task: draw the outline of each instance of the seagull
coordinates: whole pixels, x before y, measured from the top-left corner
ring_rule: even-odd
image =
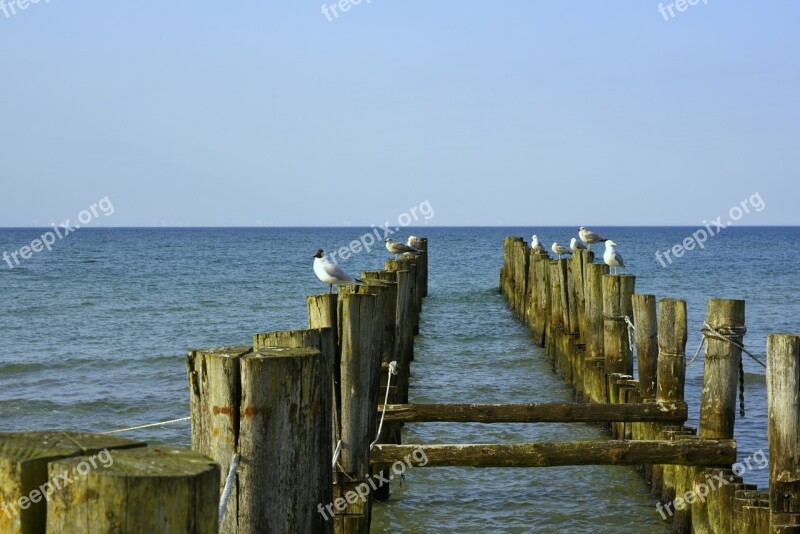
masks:
[[[417,249],[421,244],[421,240],[417,237],[412,235],[407,240],[406,245],[413,248]]]
[[[386,249],[391,253],[396,255],[396,256],[401,254],[418,252],[417,249],[399,242],[397,242],[390,238],[385,240],[386,245]]]
[[[318,249],[313,257],[314,259],[314,272],[321,281],[328,284],[329,288],[329,294],[332,293],[332,287],[335,285],[363,283],[360,279],[354,278],[346,273],[343,269],[329,260],[322,249]]]
[[[556,242],[555,241],[552,245],[551,250],[556,254],[557,254],[559,259],[561,259],[561,256],[566,254],[570,254],[571,252],[565,247],[561,245]]]
[[[588,249],[591,250],[591,245],[597,243],[607,241],[607,239],[594,232],[593,232],[582,226],[579,230],[579,236],[582,241],[588,245]]]
[[[531,244],[531,248],[535,250],[537,252],[545,252],[546,254],[546,250],[544,247],[539,241],[539,240],[536,234],[532,235]]]
[[[586,246],[575,238],[573,237],[570,242],[570,248],[573,253],[575,253],[579,250],[586,250]]]
[[[616,274],[616,269],[625,267],[622,256],[617,252],[615,247],[619,245],[613,241],[609,240],[605,240],[605,251],[603,257],[605,264],[609,265],[609,266],[614,268],[614,274]]]

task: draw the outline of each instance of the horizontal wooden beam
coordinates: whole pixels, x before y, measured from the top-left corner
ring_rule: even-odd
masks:
[[[513,444],[405,445],[378,444],[370,452],[370,461],[374,464],[387,464],[408,459],[412,465],[434,467],[443,466],[498,467],[542,467],[576,465],[618,465],[669,464],[703,466],[714,466],[729,465],[736,461],[736,441],[731,439],[709,440],[692,439],[688,440],[662,441],[658,440],[558,442],[528,443]]]
[[[684,423],[688,417],[687,405],[682,402],[668,403],[604,404],[592,403],[552,403],[528,404],[387,404],[385,421],[416,422],[461,422],[506,423],[563,422],[662,422]],[[379,405],[378,412],[384,407]]]

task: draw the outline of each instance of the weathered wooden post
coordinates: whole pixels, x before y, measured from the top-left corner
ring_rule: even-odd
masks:
[[[315,349],[299,348],[262,348],[254,353],[249,346],[191,351],[187,360],[191,397],[193,449],[212,458],[223,466],[223,472],[227,473],[235,453],[240,453],[241,460],[221,528],[225,532],[275,532],[298,531],[333,532],[333,521],[318,509],[332,502],[331,465],[332,372],[333,361]],[[296,479],[299,472],[315,483],[299,484]]]
[[[656,296],[648,294],[633,294],[632,299],[632,305],[635,328],[634,333],[638,366],[639,390],[639,396],[640,402],[651,402],[656,399],[658,354],[658,328],[656,312]],[[652,423],[633,423],[633,433],[641,439],[656,439]],[[650,486],[652,483],[652,466],[644,465],[643,470],[645,480]]]
[[[348,499],[348,495],[358,494],[357,488],[369,477],[369,445],[376,432],[376,414],[378,382],[372,368],[376,365],[380,366],[380,355],[374,354],[373,333],[373,317],[376,312],[376,298],[368,294],[343,294],[339,306],[341,330],[341,359],[340,370],[341,412],[340,416],[342,448],[339,463],[342,472],[337,471],[334,481],[333,501],[336,507],[335,532],[350,534],[358,533],[367,534],[369,530],[372,496],[367,494],[364,499]]]
[[[704,367],[704,375],[700,409],[700,437],[704,439],[729,439],[733,437],[735,420],[736,398],[738,390],[738,381],[742,350],[727,339],[732,339],[736,344],[741,345],[745,331],[745,302],[741,300],[709,299],[706,322],[711,329],[704,327],[703,332],[707,339]]]
[[[427,297],[428,293],[428,238],[418,238],[419,243],[417,247],[422,252],[419,256],[419,263],[420,275],[419,284],[421,297]]]
[[[113,436],[93,434],[81,432],[41,431],[39,432],[0,433],[0,526],[0,532],[10,534],[21,534],[45,532],[48,511],[44,494],[51,496],[56,489],[48,474],[48,463],[71,457],[97,454],[104,450],[114,455],[125,448],[144,447],[145,443]]]
[[[635,286],[635,275],[607,275],[602,277],[603,311],[603,343],[606,373],[621,373],[627,375],[633,375],[633,361],[632,348],[629,341],[629,328],[625,320],[632,318],[632,297]]]
[[[767,342],[767,375],[770,482],[770,513],[773,532],[795,532],[800,530],[800,490],[800,337],[795,335],[779,334],[769,334]],[[793,531],[789,525],[795,525]]]
[[[589,381],[584,384],[584,388],[589,394],[587,400],[594,402],[604,402],[606,397],[605,386],[604,355],[603,347],[604,343],[602,276],[608,271],[608,265],[591,263],[585,265],[584,277],[585,299],[586,330],[584,337],[586,344],[586,352],[585,356],[588,370],[587,377]]]
[[[684,399],[685,373],[685,347],[687,339],[687,318],[685,301],[672,299],[663,299],[659,302],[658,325],[658,343],[659,347],[656,397],[658,402],[669,403],[682,403]],[[666,503],[674,497],[674,488],[669,481],[665,481],[664,472],[670,466],[658,465],[653,465],[652,470],[653,491]],[[659,423],[653,423],[653,431],[657,436],[663,427]]]
[[[97,454],[59,460],[49,463],[48,473],[51,481],[67,476],[71,483],[53,494],[47,507],[47,532],[102,532],[182,534],[216,534],[218,530],[218,510],[220,499],[220,467],[207,457],[188,449],[166,446],[158,446],[119,450],[106,450]]]
[[[550,314],[550,297],[549,256],[545,253],[539,253],[535,260],[536,288],[536,310],[535,308],[536,319],[534,328],[532,332],[534,342],[540,346],[545,346]]]

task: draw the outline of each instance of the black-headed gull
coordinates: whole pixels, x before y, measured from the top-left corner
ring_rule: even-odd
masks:
[[[594,232],[589,230],[585,227],[579,227],[579,236],[582,241],[588,245],[588,249],[591,250],[591,245],[597,243],[607,241],[607,239]]]
[[[314,271],[318,278],[329,286],[329,294],[332,293],[332,289],[333,285],[346,285],[350,284],[363,283],[363,281],[353,277],[348,274],[340,267],[329,260],[322,249],[318,249],[313,257],[314,259]]]
[[[616,269],[625,267],[622,256],[617,252],[615,247],[618,245],[615,242],[610,240],[605,240],[605,251],[603,257],[605,263],[614,269],[614,274],[616,274]]]

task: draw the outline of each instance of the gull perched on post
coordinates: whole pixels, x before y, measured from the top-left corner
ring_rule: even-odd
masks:
[[[579,227],[579,236],[582,241],[588,245],[588,249],[591,250],[591,245],[597,243],[607,241],[607,239],[594,232],[589,230],[585,227]]]
[[[562,255],[568,254],[572,253],[565,247],[561,245],[556,242],[555,241],[552,245],[551,249],[554,253],[558,255],[558,259],[560,260]]]
[[[417,249],[409,246],[400,242],[397,242],[390,238],[385,240],[386,248],[390,253],[395,254],[395,256],[407,253],[414,253],[419,251]]]
[[[539,240],[536,234],[532,235],[531,244],[531,248],[538,252],[543,252],[547,253],[545,248],[539,241]]]
[[[617,252],[615,247],[618,245],[615,242],[610,240],[605,240],[605,251],[603,257],[605,263],[614,269],[614,274],[616,274],[616,269],[625,267],[622,256]]]
[[[575,238],[573,237],[570,242],[570,248],[573,253],[575,253],[579,250],[586,250],[586,246]]]
[[[419,249],[418,248],[421,244],[421,239],[417,237],[412,235],[407,240],[406,245],[415,249]]]
[[[354,278],[348,274],[340,267],[329,260],[322,249],[318,249],[313,257],[314,259],[314,272],[321,281],[328,284],[329,288],[329,294],[332,293],[332,289],[333,285],[343,285],[363,283],[360,279]]]

